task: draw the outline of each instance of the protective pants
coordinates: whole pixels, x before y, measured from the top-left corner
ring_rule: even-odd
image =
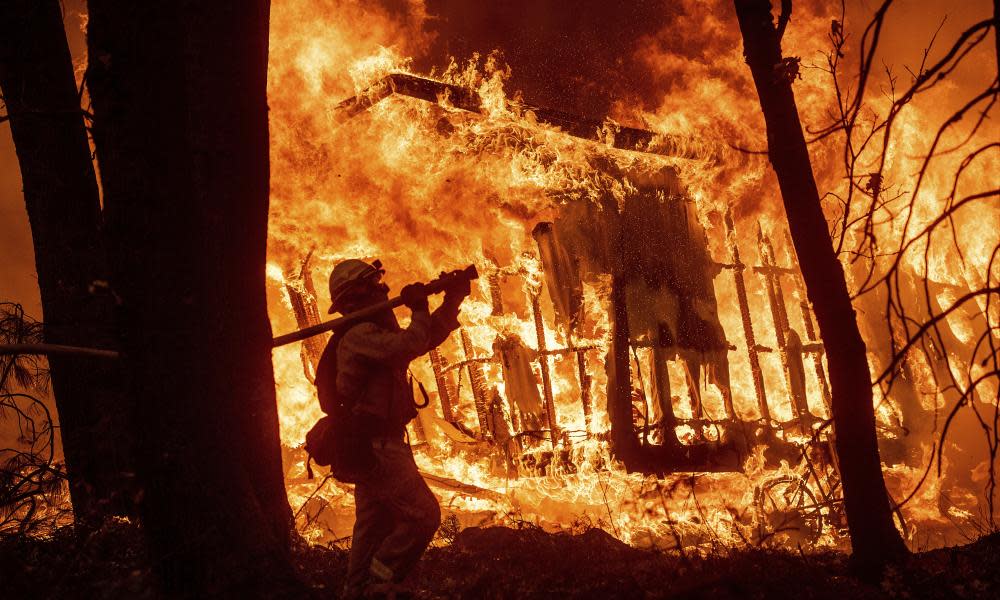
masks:
[[[441,522],[440,508],[437,500],[419,473],[409,445],[400,439],[377,438],[372,442],[377,464],[373,473],[355,486],[356,520],[354,527],[345,590],[346,598],[361,594],[368,584],[388,582],[399,583],[410,573],[431,541]]]

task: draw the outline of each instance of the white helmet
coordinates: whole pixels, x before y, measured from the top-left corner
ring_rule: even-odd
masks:
[[[385,272],[380,261],[375,259],[371,264],[358,259],[347,259],[337,264],[332,271],[329,280],[329,287],[332,306],[328,309],[328,314],[336,312],[342,308],[340,304],[344,297],[360,283],[367,281],[379,281]]]

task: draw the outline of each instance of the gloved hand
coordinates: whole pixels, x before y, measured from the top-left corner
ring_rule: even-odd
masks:
[[[414,283],[405,286],[401,289],[400,296],[402,298],[404,305],[408,307],[411,311],[428,311],[429,307],[426,290],[423,283]]]

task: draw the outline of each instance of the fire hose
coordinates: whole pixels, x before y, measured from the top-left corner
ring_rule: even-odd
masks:
[[[272,347],[277,347],[305,339],[326,332],[342,329],[386,310],[391,310],[404,304],[402,297],[396,296],[385,301],[319,324],[276,337],[272,341]],[[0,355],[25,354],[52,354],[86,356],[105,358],[119,358],[119,352],[112,350],[50,344],[9,344],[0,346]],[[445,273],[424,285],[424,290],[428,296],[443,292],[457,283],[478,279],[479,275],[475,265]]]

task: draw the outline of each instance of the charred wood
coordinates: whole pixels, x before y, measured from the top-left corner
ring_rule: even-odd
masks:
[[[727,212],[725,219],[728,243],[733,274],[741,316],[742,325],[755,393],[761,417],[765,422],[770,423],[771,419],[759,356],[759,346],[756,340],[750,311],[744,274],[746,267],[742,261],[737,243],[737,239],[731,215]]]
[[[485,440],[492,440],[491,421],[489,414],[489,401],[486,381],[481,367],[475,362],[468,362],[467,367],[480,429],[480,435]],[[463,350],[467,359],[475,358],[475,352],[469,334],[465,329],[461,329],[460,334]]]
[[[578,379],[580,387],[582,409],[584,414],[586,432],[589,438],[593,433],[592,421],[593,419],[593,411],[591,393],[591,385],[592,379],[587,369],[586,356],[586,351],[579,350],[575,352],[577,360],[578,374]]]
[[[620,150],[657,154],[670,157],[733,162],[742,158],[724,147],[685,136],[658,133],[646,130],[620,126],[616,124],[570,114],[559,110],[508,101],[508,108],[520,114],[532,113],[538,122],[557,127],[568,135],[609,145]],[[406,73],[392,73],[363,91],[357,96],[345,100],[334,106],[334,111],[341,120],[350,119],[393,94],[399,94],[434,103],[440,103],[463,111],[483,113],[480,95],[475,90]]]
[[[795,278],[799,303],[806,334],[807,343],[802,347],[813,346],[817,348],[811,354],[811,358],[824,403],[828,411],[832,410],[830,391],[822,359],[823,351],[822,344],[818,338],[813,320],[813,312],[806,295],[805,286],[800,272],[796,271]],[[788,246],[793,247],[790,237],[788,239]]]
[[[538,350],[538,360],[541,372],[543,393],[545,402],[545,414],[550,433],[550,440],[554,449],[557,445],[559,437],[559,427],[557,422],[551,378],[549,360],[547,353],[544,324],[539,301],[539,296],[536,292],[531,299],[531,305],[536,332],[536,338]]]
[[[449,377],[444,371],[445,364],[439,349],[435,348],[430,351],[429,357],[434,375],[443,418],[447,421],[455,421],[455,417],[452,398],[454,397],[454,391]]]
[[[500,282],[500,276],[496,273],[492,273],[487,277],[491,303],[491,314],[494,316],[498,316],[504,314],[503,301]]]
[[[286,277],[285,288],[296,320],[297,328],[301,330],[321,323],[321,318],[318,306],[318,301],[310,267],[311,253],[304,259],[298,273],[292,277]],[[301,353],[305,376],[311,383],[314,379],[317,366],[330,336],[328,332],[302,340]]]
[[[653,412],[655,421],[659,423],[659,436],[663,444],[676,446],[680,444],[677,438],[676,429],[678,423],[673,406],[673,401],[668,368],[668,360],[671,355],[665,345],[657,344],[652,347],[651,358],[652,362],[651,375],[651,385],[653,392],[653,404],[658,409]]]
[[[789,338],[793,333],[789,325],[787,309],[784,299],[780,274],[794,271],[776,266],[773,246],[758,223],[757,236],[763,267],[755,269],[763,276],[775,334],[776,346],[783,369],[786,386],[791,404],[792,411],[801,422],[803,433],[811,431],[809,413],[806,397],[804,375],[801,359],[802,350],[800,337],[796,334],[795,338],[798,343],[794,349],[790,348]],[[798,356],[792,356],[796,351]]]
[[[607,409],[611,427],[611,441],[613,453],[631,470],[641,470],[638,441],[635,435],[635,427],[632,410],[632,392],[629,347],[631,339],[623,268],[617,259],[612,269],[611,296],[611,313],[612,339],[606,363],[608,372]],[[612,235],[611,257],[620,256],[624,245],[624,235],[620,224],[616,223]],[[610,209],[615,210],[613,202],[606,202]]]

